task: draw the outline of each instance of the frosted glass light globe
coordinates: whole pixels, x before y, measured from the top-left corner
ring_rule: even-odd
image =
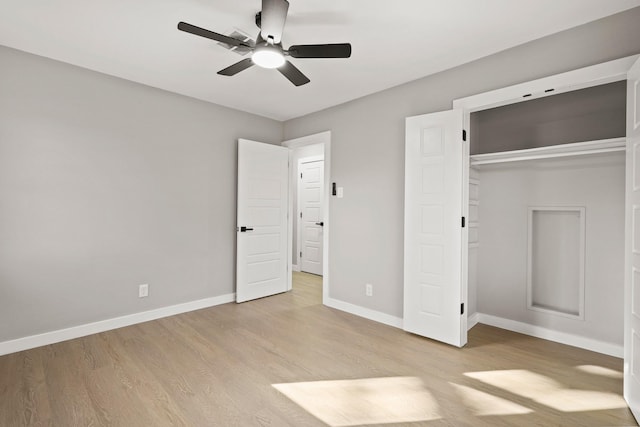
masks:
[[[257,47],[252,55],[252,61],[257,65],[264,68],[277,68],[281,66],[285,63],[285,59],[283,55],[279,49],[269,46],[260,46],[262,47]]]

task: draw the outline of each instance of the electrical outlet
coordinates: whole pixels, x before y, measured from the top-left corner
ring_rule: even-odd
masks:
[[[149,293],[149,285],[147,284],[142,284],[140,285],[139,286],[139,298],[147,297]]]
[[[366,296],[371,297],[373,294],[373,288],[372,284],[366,284],[365,287],[365,292]]]

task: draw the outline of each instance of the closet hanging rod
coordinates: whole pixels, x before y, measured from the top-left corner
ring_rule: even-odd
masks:
[[[626,147],[626,140],[625,137],[566,144],[503,152],[474,155],[470,155],[470,165],[473,166],[508,162],[534,160],[605,153],[625,151]]]

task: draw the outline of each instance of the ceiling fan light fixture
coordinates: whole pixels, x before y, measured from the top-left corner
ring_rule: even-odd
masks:
[[[289,0],[262,0],[262,9],[256,16],[256,25],[261,29],[255,41],[245,35],[238,32],[227,35],[214,32],[182,21],[178,23],[178,30],[219,42],[227,48],[243,55],[252,52],[251,57],[247,57],[217,72],[218,75],[227,76],[233,76],[255,65],[264,68],[276,69],[295,86],[301,86],[310,82],[309,78],[302,73],[297,67],[284,57],[288,56],[295,58],[349,58],[351,54],[351,43],[343,43],[294,45],[289,45],[288,51],[284,49],[282,43],[282,36],[289,7]]]
[[[268,45],[256,47],[251,57],[253,62],[257,65],[264,68],[277,68],[281,66],[285,63],[285,59],[283,54],[280,50],[275,47]]]

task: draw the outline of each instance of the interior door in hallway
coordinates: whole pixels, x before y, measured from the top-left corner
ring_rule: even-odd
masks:
[[[323,269],[323,237],[324,215],[323,205],[324,193],[324,160],[309,160],[301,159],[299,167],[300,184],[299,191],[299,221],[300,245],[300,271],[322,275]]]
[[[241,139],[238,143],[237,231],[237,262],[236,285],[236,302],[242,302],[287,291],[290,259],[287,212],[289,208],[288,200],[289,152],[285,147]]]

